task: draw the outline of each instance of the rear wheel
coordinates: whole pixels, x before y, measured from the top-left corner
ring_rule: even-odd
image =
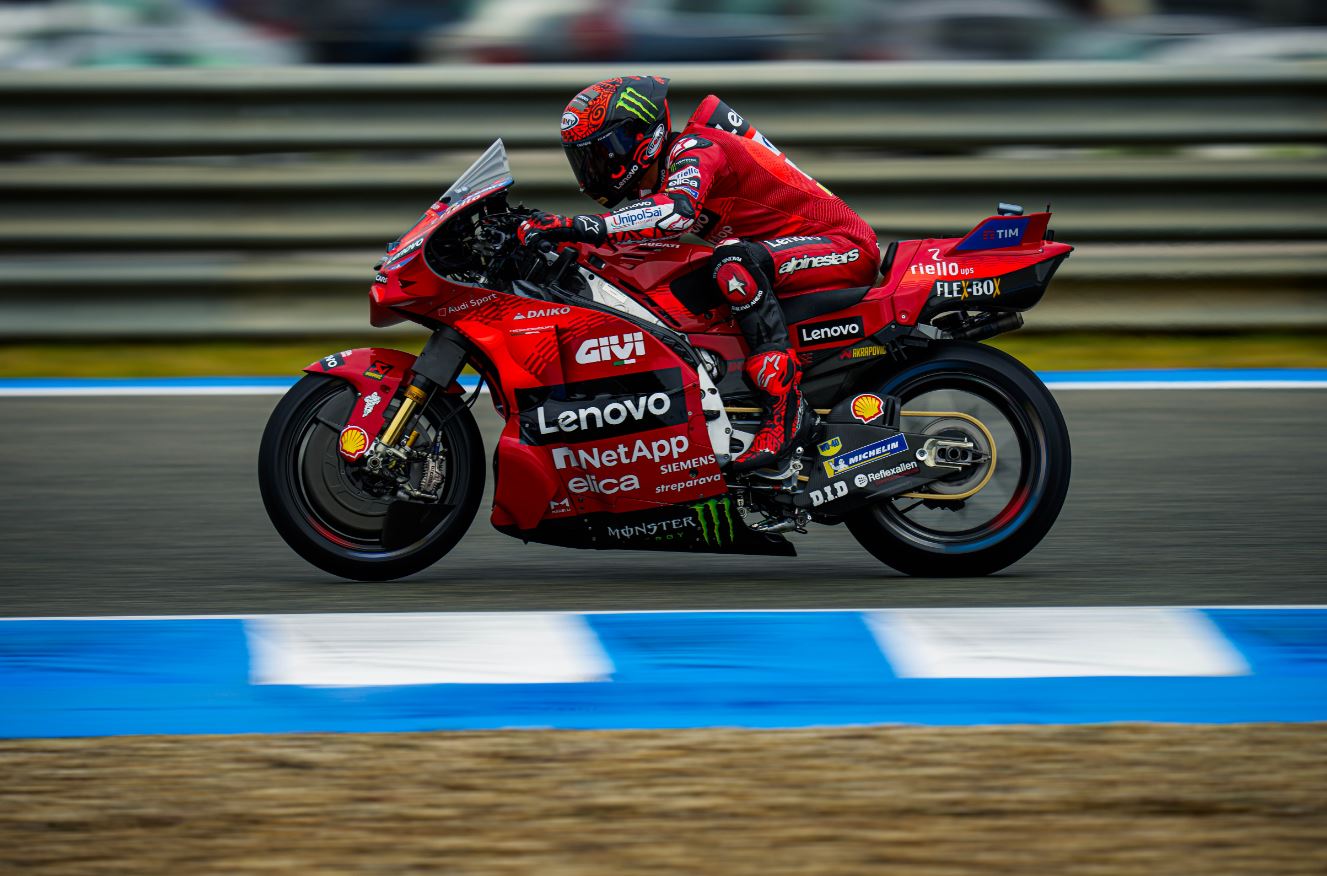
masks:
[[[265,507],[279,534],[299,555],[322,570],[353,580],[388,580],[412,574],[430,566],[455,546],[475,518],[484,485],[483,447],[474,419],[456,397],[437,393],[421,411],[413,428],[421,434],[414,445],[436,450],[439,502],[399,501],[359,465],[346,462],[336,449],[339,433],[358,397],[351,384],[325,375],[306,375],[283,397],[269,419],[260,447],[259,482]],[[423,467],[417,464],[412,485],[418,489]]]
[[[989,347],[960,342],[941,342],[878,388],[880,392],[901,398],[904,431],[969,440],[988,461],[921,489],[915,495],[894,497],[853,513],[845,522],[856,539],[879,560],[905,574],[938,577],[987,575],[1014,563],[1035,547],[1053,526],[1066,496],[1071,472],[1070,441],[1063,417],[1050,392],[1033,373],[1012,357]]]

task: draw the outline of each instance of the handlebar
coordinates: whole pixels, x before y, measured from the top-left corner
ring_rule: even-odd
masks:
[[[535,275],[539,272],[541,267],[545,269],[543,285],[560,286],[567,272],[574,269],[577,259],[576,251],[570,247],[560,250],[555,260],[550,264],[546,259],[556,248],[552,241],[540,240],[533,248],[540,254],[531,259],[522,279],[529,282],[534,282]]]

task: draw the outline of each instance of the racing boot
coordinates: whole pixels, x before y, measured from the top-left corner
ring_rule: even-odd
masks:
[[[716,246],[713,259],[715,283],[728,302],[736,322],[751,352],[745,362],[744,371],[749,385],[763,401],[766,416],[751,445],[731,463],[733,472],[745,472],[772,467],[780,461],[791,444],[810,428],[811,418],[798,387],[801,371],[790,341],[782,309],[773,291],[771,279],[772,265],[768,252],[759,243],[730,238]]]
[[[732,464],[733,472],[745,472],[775,467],[795,445],[803,440],[811,424],[810,412],[799,388],[801,370],[794,352],[790,348],[759,353],[748,358],[744,366],[745,376],[757,395],[763,397],[765,419],[750,445]]]

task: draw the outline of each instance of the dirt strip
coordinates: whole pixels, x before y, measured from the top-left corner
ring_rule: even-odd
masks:
[[[1327,872],[1327,725],[1046,727],[1042,728],[851,728],[786,731],[728,730],[183,737],[0,741],[0,873],[143,874],[353,873],[542,874],[992,874],[1319,874]]]

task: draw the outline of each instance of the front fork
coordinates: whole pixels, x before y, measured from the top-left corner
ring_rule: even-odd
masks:
[[[410,463],[421,458],[427,465],[432,458],[430,453],[417,451],[414,447],[419,432],[412,430],[407,441],[402,446],[401,438],[429,397],[428,389],[413,382],[405,388],[402,402],[392,420],[381,435],[374,442],[364,458],[364,467],[374,475],[394,483],[400,498],[419,501],[436,501],[438,497],[434,490],[436,486],[427,473],[417,489],[410,484]]]
[[[428,489],[417,490],[409,485],[408,470],[417,433],[412,430],[405,446],[401,446],[401,438],[413,424],[421,408],[436,389],[450,385],[459,375],[465,364],[467,353],[459,334],[448,326],[434,332],[412,366],[413,375],[410,383],[404,388],[402,401],[391,420],[366,455],[365,467],[377,474],[395,477],[399,489],[412,499],[436,500],[437,496]]]
[[[411,384],[405,387],[403,400],[392,420],[381,435],[379,441],[387,447],[396,447],[405,431],[412,422],[418,408],[427,401],[433,382],[416,374]]]

